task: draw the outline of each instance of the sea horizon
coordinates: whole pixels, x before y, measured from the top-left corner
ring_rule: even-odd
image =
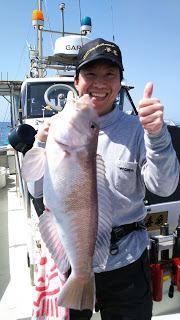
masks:
[[[10,126],[11,122],[9,121],[10,122],[6,122],[0,121],[0,146],[4,146],[8,145],[8,133],[10,132],[11,128],[7,127]]]

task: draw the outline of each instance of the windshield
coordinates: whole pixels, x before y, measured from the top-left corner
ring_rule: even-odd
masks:
[[[27,86],[27,108],[26,112],[24,112],[24,115],[28,118],[38,118],[43,117],[43,113],[44,113],[44,117],[50,117],[56,113],[58,113],[52,109],[48,110],[44,108],[47,106],[47,105],[44,99],[44,94],[47,89],[51,86],[55,84],[62,84],[59,82],[47,82],[41,83],[36,82],[32,83],[28,83]],[[58,103],[58,96],[60,93],[64,95],[65,99],[67,96],[67,94],[69,90],[65,89],[61,88],[63,89],[57,89],[51,93],[49,95],[49,100],[52,104],[56,106]],[[74,83],[72,82],[63,82],[64,86],[66,84],[74,88]]]

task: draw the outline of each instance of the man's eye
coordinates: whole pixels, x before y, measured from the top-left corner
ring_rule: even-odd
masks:
[[[113,72],[109,72],[108,74],[107,72],[107,76],[114,76],[114,73]]]

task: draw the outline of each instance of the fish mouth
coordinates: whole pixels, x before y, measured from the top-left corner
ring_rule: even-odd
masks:
[[[60,142],[55,139],[55,142],[62,147],[68,147],[68,145],[64,143]]]
[[[55,138],[55,142],[59,145],[64,148],[68,148],[74,146],[73,139],[70,139],[66,140],[66,139],[63,141],[59,141],[56,139]],[[70,121],[70,123],[69,121],[70,127],[74,128],[75,130],[76,131],[81,134],[82,134],[80,129],[72,122],[74,121]]]

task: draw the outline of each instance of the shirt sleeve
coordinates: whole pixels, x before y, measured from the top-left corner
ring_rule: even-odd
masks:
[[[27,185],[29,193],[35,198],[41,198],[43,195],[43,176],[42,178],[36,181],[32,182],[28,182]],[[45,148],[45,142],[41,142],[36,139],[34,143],[34,147],[38,147]]]
[[[144,138],[146,153],[146,162],[142,168],[142,172],[145,184],[148,190],[160,196],[166,197],[171,195],[176,189],[179,181],[179,168],[180,170],[179,162],[177,158],[176,153],[173,147],[170,134],[169,134],[166,123],[158,134],[152,134],[144,133]]]

